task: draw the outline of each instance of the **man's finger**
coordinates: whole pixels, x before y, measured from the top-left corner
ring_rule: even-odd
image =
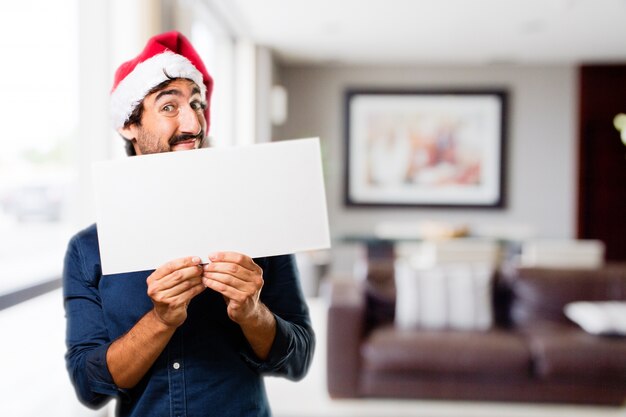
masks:
[[[240,289],[227,284],[219,280],[206,277],[202,279],[205,286],[221,294],[229,299],[238,301],[243,302],[248,296],[248,294]]]
[[[189,289],[199,285],[203,285],[201,276],[196,275],[178,284],[168,288],[164,289],[159,292],[159,297],[164,301],[173,298],[182,294],[188,291]]]
[[[201,293],[206,290],[206,288],[204,284],[201,280],[199,283],[193,286],[182,293],[180,295],[184,301],[188,304],[192,299]]]
[[[203,266],[203,271],[206,273],[212,273],[212,272],[225,274],[242,279],[246,279],[254,273],[248,269],[245,268],[235,263],[225,262],[212,262]]]
[[[258,273],[262,273],[262,269],[251,258],[246,255],[236,252],[215,252],[217,253],[210,254],[209,258],[211,262],[228,262],[237,264],[251,271]]]
[[[194,256],[190,256],[176,259],[168,262],[158,268],[155,272],[159,278],[164,277],[174,272],[183,268],[200,265],[201,261],[200,257]]]

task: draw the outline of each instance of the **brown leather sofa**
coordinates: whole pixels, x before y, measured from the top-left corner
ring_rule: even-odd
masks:
[[[513,268],[508,273],[500,273],[494,280],[493,295],[495,325],[488,331],[425,330],[421,329],[401,330],[393,325],[395,291],[393,277],[393,262],[388,260],[370,260],[366,280],[329,280],[329,300],[327,346],[327,379],[329,394],[335,398],[369,397],[574,403],[620,405],[626,398],[626,337],[590,335],[563,315],[564,304],[574,301],[626,300],[626,265],[608,265],[600,269],[580,270]]]

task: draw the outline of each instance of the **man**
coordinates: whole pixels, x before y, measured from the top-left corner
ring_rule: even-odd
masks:
[[[262,379],[265,374],[280,375],[296,380],[304,376],[311,362],[315,341],[307,308],[300,289],[292,255],[253,259],[239,253],[221,252],[209,255],[210,263],[203,266],[198,256],[175,259],[153,270],[102,276],[96,225],[76,234],[69,243],[64,266],[64,298],[67,320],[67,367],[80,401],[92,407],[102,406],[110,397],[118,397],[117,412],[119,416],[269,416],[270,412]],[[127,142],[127,151],[130,155],[195,149],[200,147],[209,128],[209,102],[213,83],[202,62],[187,39],[176,31],[150,38],[142,54],[118,68],[111,96],[113,125]],[[203,215],[190,209],[189,213],[176,213],[172,215]],[[201,183],[202,178],[190,178],[190,182]]]

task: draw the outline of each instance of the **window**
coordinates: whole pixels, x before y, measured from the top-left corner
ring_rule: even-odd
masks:
[[[75,177],[72,154],[78,127],[78,8],[76,0],[32,0],[25,2],[12,2],[11,7],[4,7],[0,19],[0,47],[5,58],[0,69],[0,78],[3,83],[3,96],[0,107],[3,123],[0,158],[0,253],[0,295],[58,276],[69,234],[68,219],[68,204]]]
[[[235,144],[234,127],[234,81],[233,77],[234,65],[233,41],[221,22],[214,17],[209,10],[200,3],[194,5],[196,9],[191,15],[195,17],[191,25],[190,40],[200,55],[208,71],[214,79],[214,86],[211,103],[211,124],[209,134],[212,146],[226,146]]]

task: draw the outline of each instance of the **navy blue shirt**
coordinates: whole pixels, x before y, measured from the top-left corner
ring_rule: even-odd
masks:
[[[63,274],[65,311],[67,320],[66,363],[73,384],[81,402],[93,408],[101,406],[111,397],[119,397],[117,415],[146,417],[159,416],[184,417],[207,416],[270,416],[270,411],[263,382],[263,375],[280,375],[296,381],[306,374],[313,355],[315,340],[306,304],[301,291],[293,256],[289,255],[254,259],[263,270],[264,284],[260,298],[274,315],[277,323],[276,336],[267,359],[262,361],[256,357],[239,326],[228,318],[225,303],[221,295],[209,289],[194,298],[189,305],[187,319],[176,331],[164,350],[142,380],[133,389],[123,390],[115,385],[106,364],[106,352],[111,343],[131,329],[154,306],[148,296],[146,280],[153,270],[102,276],[96,226],[91,226],[72,237],[67,250]]]

